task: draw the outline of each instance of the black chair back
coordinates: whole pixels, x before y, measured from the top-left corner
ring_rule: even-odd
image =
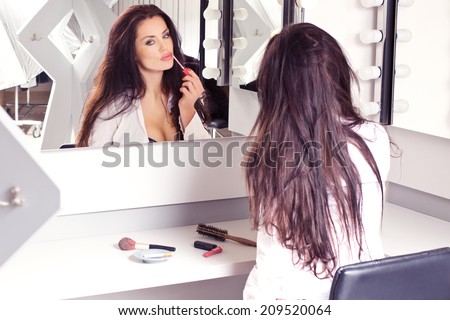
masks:
[[[340,267],[336,272],[333,280],[329,299],[334,300],[450,300],[450,247],[427,251],[364,262]]]
[[[63,149],[74,148],[76,147],[76,144],[72,143],[66,143],[68,144],[64,144],[59,147],[59,149]]]

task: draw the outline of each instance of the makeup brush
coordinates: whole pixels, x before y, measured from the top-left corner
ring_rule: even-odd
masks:
[[[212,225],[198,224],[196,232],[202,235],[213,238],[219,241],[224,241],[227,239],[232,240],[245,245],[250,246],[256,247],[256,242],[245,238],[229,235],[227,230],[218,228]]]
[[[138,243],[132,239],[127,237],[123,237],[119,242],[118,245],[121,250],[134,250],[155,249],[161,249],[170,251],[174,252],[177,249],[174,247],[167,246],[155,244],[150,244]]]

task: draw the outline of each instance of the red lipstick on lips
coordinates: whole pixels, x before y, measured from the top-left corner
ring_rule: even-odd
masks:
[[[168,61],[172,59],[172,54],[170,53],[168,53],[164,55],[161,59],[161,60],[166,61]]]

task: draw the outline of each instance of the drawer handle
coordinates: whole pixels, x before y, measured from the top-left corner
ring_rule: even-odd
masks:
[[[14,187],[10,189],[10,198],[9,202],[1,201],[0,202],[0,207],[17,206],[21,206],[23,205],[25,201],[24,199],[19,197],[20,189],[19,187]]]

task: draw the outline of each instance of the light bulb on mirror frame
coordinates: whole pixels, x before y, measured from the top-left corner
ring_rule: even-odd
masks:
[[[300,0],[300,6],[305,9],[310,9],[316,7],[317,5],[318,0]]]
[[[408,7],[414,4],[414,0],[398,0],[398,6],[407,7]]]
[[[365,81],[366,80],[371,80],[376,79],[381,77],[381,68],[377,66],[365,66],[367,67],[363,67],[357,71],[358,78]]]
[[[221,73],[220,69],[216,68],[207,67],[202,70],[202,76],[206,79],[211,79],[220,77]]]
[[[235,49],[245,49],[247,46],[248,42],[246,38],[244,37],[239,37],[237,38],[233,38],[232,45],[234,50]]]
[[[203,42],[203,47],[207,50],[219,49],[221,46],[221,41],[218,39],[210,38],[206,38]]]
[[[360,110],[363,116],[370,116],[378,114],[380,111],[380,106],[379,102],[371,101],[369,102],[362,102],[359,107]],[[409,102],[403,99],[399,99],[394,101],[393,106],[393,111],[396,113],[406,113],[409,109]]]
[[[222,15],[222,14],[221,10],[216,9],[212,9],[206,8],[208,9],[204,10],[203,15],[204,19],[209,21],[212,20],[217,20],[221,19]]]
[[[407,100],[401,99],[399,99],[394,101],[393,111],[396,113],[404,113],[408,111],[409,109],[409,103]]]
[[[378,114],[380,111],[380,106],[378,102],[371,101],[369,102],[363,102],[361,103],[359,108],[363,116],[368,116]]]
[[[365,30],[360,33],[359,36],[360,41],[365,44],[369,44],[381,42],[383,39],[383,32],[380,30]]]
[[[396,41],[399,42],[409,42],[412,38],[412,32],[408,29],[398,29],[396,33]]]
[[[411,73],[411,69],[408,65],[404,64],[400,64],[395,66],[395,77],[400,78],[404,78],[409,77]]]
[[[384,0],[361,0],[361,3],[363,7],[368,8],[380,6],[384,3]]]
[[[233,9],[233,20],[235,20],[242,21],[247,19],[248,17],[248,11],[244,8]]]

